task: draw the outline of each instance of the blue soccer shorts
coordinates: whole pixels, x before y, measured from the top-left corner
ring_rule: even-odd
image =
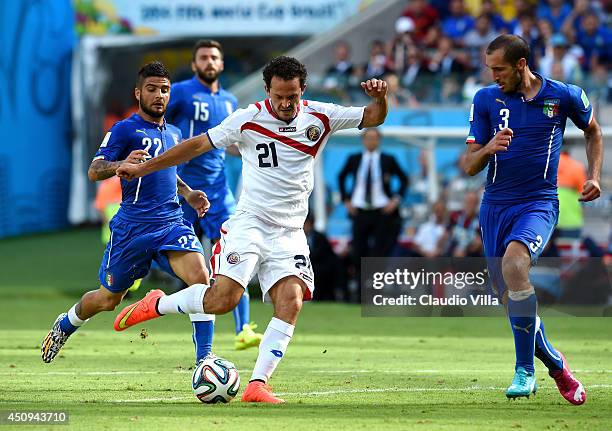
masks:
[[[501,297],[505,291],[505,284],[502,277],[501,262],[509,242],[516,241],[523,243],[527,248],[530,254],[532,264],[535,264],[549,240],[557,223],[559,210],[558,201],[534,201],[517,204],[498,204],[482,203],[480,211],[480,223],[484,250],[491,279],[494,284],[495,293]]]
[[[192,227],[189,223],[182,219],[173,222],[153,223],[129,223],[114,216],[110,223],[111,236],[104,253],[99,272],[99,278],[102,285],[110,291],[116,293],[124,291],[131,287],[135,281],[147,275],[153,260],[157,262],[163,270],[175,276],[169,264],[165,251],[171,250],[203,253],[203,248]]]

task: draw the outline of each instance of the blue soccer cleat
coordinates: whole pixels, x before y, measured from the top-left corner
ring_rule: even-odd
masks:
[[[523,367],[517,367],[512,383],[508,388],[505,395],[510,399],[515,399],[521,397],[529,397],[531,393],[535,394],[537,389],[535,374],[527,372]]]

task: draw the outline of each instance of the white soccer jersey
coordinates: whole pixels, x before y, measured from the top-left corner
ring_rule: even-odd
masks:
[[[270,101],[267,99],[234,112],[221,123],[207,132],[212,145],[217,148],[224,148],[234,143],[238,143],[243,163],[242,173],[243,179],[243,187],[237,210],[249,212],[271,223],[290,228],[302,228],[308,209],[308,199],[313,187],[315,158],[323,149],[331,134],[339,130],[360,126],[363,117],[364,107],[345,107],[333,104],[302,100],[298,114],[294,120],[288,123],[279,119],[273,111]]]

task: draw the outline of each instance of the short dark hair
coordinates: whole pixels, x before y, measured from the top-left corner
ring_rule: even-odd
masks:
[[[158,61],[154,61],[149,63],[148,63],[141,67],[138,73],[137,84],[139,88],[142,86],[144,80],[149,77],[160,77],[170,79],[170,76],[168,71],[164,64]]]
[[[201,48],[214,48],[218,49],[222,58],[224,54],[221,44],[218,41],[210,39],[199,39],[195,44],[192,51],[192,61],[195,61],[197,52]]]
[[[525,58],[528,63],[530,56],[530,49],[528,44],[522,37],[515,35],[501,35],[492,41],[488,46],[485,53],[489,55],[499,49],[504,49],[504,60],[512,65],[516,65],[521,58]]]
[[[301,89],[305,87],[307,76],[307,71],[304,65],[299,61],[292,57],[280,56],[273,59],[268,63],[266,65],[263,70],[263,77],[266,87],[269,89],[271,85],[272,78],[275,76],[283,80],[287,81],[299,78],[300,85]]]
[[[380,139],[382,138],[382,133],[379,128],[375,127],[370,127],[368,128],[364,128],[361,133],[361,137],[364,138],[366,134],[370,132],[374,132],[377,136],[379,140]]]

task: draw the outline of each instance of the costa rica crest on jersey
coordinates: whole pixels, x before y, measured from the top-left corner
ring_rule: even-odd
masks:
[[[558,115],[559,113],[560,99],[546,99],[544,102],[544,106],[543,110],[544,114],[548,116],[550,118],[552,118]]]
[[[236,264],[240,262],[240,255],[236,252],[232,252],[227,255],[227,262],[230,264]]]
[[[306,129],[306,137],[311,141],[316,141],[320,138],[321,134],[321,130],[318,126],[312,125]]]

